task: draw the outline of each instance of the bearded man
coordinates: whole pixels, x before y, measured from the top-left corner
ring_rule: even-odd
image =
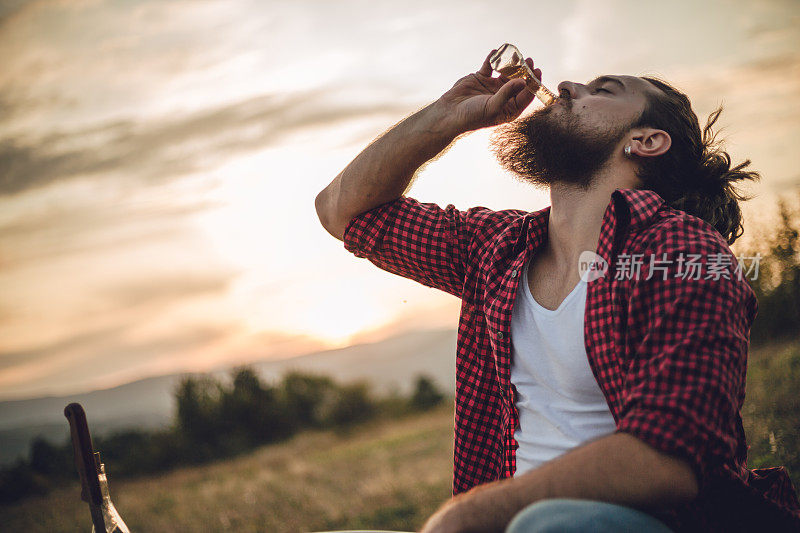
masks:
[[[744,163],[732,168],[729,155],[717,147],[710,129],[722,109],[715,112],[702,132],[687,97],[663,81],[633,76],[602,76],[586,84],[562,82],[556,102],[517,121],[533,98],[524,81],[493,77],[488,57],[478,71],[463,78],[435,102],[395,126],[359,154],[315,199],[321,224],[352,253],[389,272],[453,294],[462,300],[457,342],[453,497],[426,521],[423,532],[488,531],[531,532],[556,531],[800,531],[800,504],[784,467],[747,470],[745,437],[741,420],[750,329],[758,304],[729,247],[742,233],[740,196],[732,184],[759,176]],[[551,205],[539,211],[443,208],[404,196],[416,171],[466,132],[501,124],[492,141],[500,162],[528,183],[549,188]]]

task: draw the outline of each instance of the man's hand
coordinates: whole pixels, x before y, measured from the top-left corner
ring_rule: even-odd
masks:
[[[524,494],[519,494],[518,481],[512,478],[508,478],[479,485],[464,493],[458,495],[449,500],[430,516],[419,533],[498,533],[503,531],[515,513],[529,503],[533,503]],[[530,498],[537,498],[534,493]]]
[[[517,118],[534,99],[534,93],[526,88],[526,81],[518,78],[509,80],[503,77],[492,78],[492,70],[489,60],[495,49],[487,57],[479,70],[462,78],[432,106],[444,125],[456,136],[469,131],[509,122]],[[541,69],[535,69],[531,57],[525,60],[537,77],[541,80]],[[536,90],[535,84],[531,89]]]
[[[451,500],[430,516],[419,533],[462,533],[465,531],[462,519],[464,513],[459,510],[459,506],[456,502]]]
[[[323,227],[337,239],[343,240],[345,228],[353,216],[398,198],[407,190],[412,178],[421,166],[439,154],[460,135],[469,131],[508,122],[518,117],[534,98],[533,93],[525,89],[525,81],[518,79],[493,78],[489,61],[490,53],[480,70],[461,79],[447,92],[436,101],[402,121],[362,151],[315,199],[315,207]],[[528,64],[533,69],[533,62],[529,57]],[[538,68],[535,72],[540,77]]]
[[[452,498],[430,517],[423,527],[422,533],[502,533],[515,515],[529,504],[550,498],[574,498],[608,502],[645,511],[668,510],[690,502],[697,497],[698,488],[692,469],[685,461],[658,451],[636,437],[623,432],[614,432],[573,449],[521,475],[485,483]]]

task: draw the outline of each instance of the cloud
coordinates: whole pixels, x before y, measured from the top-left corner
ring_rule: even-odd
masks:
[[[0,141],[0,196],[13,195],[61,180],[85,176],[118,175],[152,184],[162,183],[208,167],[235,153],[258,149],[280,141],[301,130],[329,126],[340,122],[379,115],[408,112],[408,105],[379,103],[366,105],[336,104],[318,100],[312,93],[288,96],[262,96],[181,117],[154,122],[115,121],[80,130],[58,132],[30,141],[7,138]]]
[[[800,53],[793,51],[765,57],[745,63],[743,67],[747,74],[754,76],[761,74],[768,74],[782,77],[791,72],[797,70],[800,66]],[[797,86],[796,79],[793,85]],[[790,78],[786,81],[792,81]]]
[[[793,141],[800,133],[800,53],[782,53],[741,62],[735,65],[716,68],[686,70],[682,73],[680,86],[690,97],[701,126],[705,124],[709,113],[722,104],[725,108],[715,129],[735,164],[747,159],[752,161],[751,169],[759,171],[762,176],[761,183],[745,188],[756,195],[770,197],[775,193],[797,183]],[[743,205],[743,209],[773,209],[770,205],[750,202]]]
[[[192,203],[169,205],[152,205],[148,203],[122,200],[113,203],[93,202],[89,199],[79,201],[63,197],[60,202],[49,202],[39,198],[46,208],[19,209],[24,214],[0,225],[0,266],[6,271],[55,259],[63,256],[140,246],[164,241],[183,242],[193,238],[193,231],[186,221],[193,215],[214,206],[212,201],[196,200]]]
[[[218,294],[226,291],[233,278],[229,273],[206,275],[157,277],[118,285],[112,288],[102,290],[101,294],[114,305],[126,308],[146,306],[159,307],[182,300],[193,297]]]
[[[20,17],[31,6],[41,2],[37,2],[28,0],[7,0],[0,3],[0,30],[9,25],[16,19]]]
[[[9,26],[19,23],[26,18],[32,17],[43,13],[54,8],[63,11],[80,11],[95,5],[101,4],[103,0],[4,0],[0,5],[0,31]]]
[[[0,352],[0,372],[9,368],[22,366],[34,363],[40,364],[58,356],[60,353],[86,349],[94,349],[98,346],[107,343],[110,339],[118,337],[127,327],[118,325],[113,327],[96,330],[75,335],[34,349],[5,352]]]
[[[5,117],[7,119],[11,117],[18,111],[18,107],[12,103],[11,99],[6,95],[0,93],[0,116]]]
[[[209,325],[181,329],[170,335],[162,335],[140,340],[130,340],[125,338],[127,326],[116,326],[78,335],[38,348],[24,351],[0,353],[0,386],[6,395],[35,394],[45,390],[58,391],[84,389],[88,387],[99,387],[105,379],[115,378],[121,371],[120,361],[136,361],[121,366],[127,371],[131,368],[146,368],[153,365],[158,366],[160,361],[172,359],[176,355],[205,347],[231,335],[233,328],[225,325]]]

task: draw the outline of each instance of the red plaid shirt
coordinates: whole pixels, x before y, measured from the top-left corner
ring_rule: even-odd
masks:
[[[588,284],[583,336],[590,365],[620,432],[630,433],[657,450],[686,459],[699,477],[700,494],[692,503],[655,515],[676,531],[800,531],[800,504],[784,466],[752,470],[746,468],[747,447],[740,412],[744,399],[749,330],[758,308],[753,290],[737,269],[738,262],[721,235],[708,223],[666,205],[659,195],[649,190],[616,189],[604,214],[597,253],[609,263],[606,275]],[[510,381],[512,308],[524,262],[546,241],[550,206],[535,212],[476,207],[463,211],[403,196],[352,218],[343,235],[345,249],[387,271],[453,294],[462,300],[456,355],[455,434],[453,494],[458,494],[480,484],[514,475],[517,443],[513,437],[518,421],[514,387]],[[649,262],[638,276],[622,268],[624,258],[634,257],[656,258],[656,264],[669,265],[668,276],[657,270],[648,278]],[[699,254],[700,274],[679,276],[677,265],[692,254]]]

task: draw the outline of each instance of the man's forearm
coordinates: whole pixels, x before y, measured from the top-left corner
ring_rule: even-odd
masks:
[[[519,476],[482,485],[456,497],[441,508],[462,526],[454,528],[442,527],[441,531],[503,531],[515,514],[531,503],[550,498],[575,498],[609,502],[644,510],[666,509],[689,501],[696,496],[696,479],[687,463],[659,452],[635,437],[624,433],[614,433],[586,444]],[[439,531],[433,524],[427,531]]]
[[[454,140],[458,133],[447,129],[434,103],[426,107],[402,121],[365,148],[316,198],[317,211],[326,229],[340,240],[347,223],[353,216],[402,196],[414,175],[420,167],[443,151]]]
[[[345,228],[352,217],[372,208],[400,197],[407,189],[414,175],[421,166],[437,155],[463,133],[508,122],[517,118],[534,98],[533,92],[524,90],[527,84],[521,79],[506,80],[493,77],[490,61],[494,49],[486,58],[478,71],[463,77],[435,102],[399,123],[360,153],[315,199],[316,210],[324,229],[342,241]],[[526,57],[526,61],[533,70],[533,61]]]

